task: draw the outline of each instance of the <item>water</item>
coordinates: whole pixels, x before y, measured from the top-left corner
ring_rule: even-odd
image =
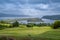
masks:
[[[17,19],[24,18],[29,18],[27,17],[0,17],[0,20],[4,20],[11,19],[9,20],[13,19]],[[55,20],[45,19],[41,19],[45,22],[43,23],[53,23],[54,21]],[[20,20],[19,23],[22,23],[27,24],[28,23],[27,20]],[[37,22],[39,21],[35,22],[28,22],[31,23],[37,23],[37,24],[42,22]]]
[[[43,23],[54,23],[55,20],[45,19],[41,19],[45,22]]]

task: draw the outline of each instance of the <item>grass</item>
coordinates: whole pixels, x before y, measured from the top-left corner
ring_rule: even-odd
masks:
[[[1,30],[0,31],[0,37],[4,36],[8,37],[12,37],[16,39],[17,40],[60,40],[60,29],[52,29],[49,27],[39,27],[27,28],[26,27],[24,28],[20,27],[22,28],[18,27],[16,28],[8,28]]]

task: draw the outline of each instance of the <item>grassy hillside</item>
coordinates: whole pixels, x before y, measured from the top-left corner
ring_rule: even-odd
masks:
[[[0,38],[5,38],[5,39],[8,38],[8,39],[16,39],[16,40],[60,40],[60,29],[52,29],[50,27],[33,27],[33,28],[26,28],[26,27],[25,28],[22,28],[22,27],[17,27],[17,28],[7,28],[7,29],[0,30]],[[23,26],[24,27],[24,26]]]

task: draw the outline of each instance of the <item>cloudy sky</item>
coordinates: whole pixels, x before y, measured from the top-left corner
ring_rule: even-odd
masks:
[[[46,15],[59,15],[60,13],[60,0],[0,0],[0,13],[12,14],[17,15],[30,15],[36,17],[38,17]]]

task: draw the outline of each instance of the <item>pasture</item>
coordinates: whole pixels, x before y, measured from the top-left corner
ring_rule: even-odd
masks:
[[[10,28],[6,28],[2,30],[0,30],[0,38],[1,40],[5,40],[6,39],[7,40],[10,38],[10,39],[17,40],[60,40],[60,29],[53,29],[47,26],[41,27],[35,27],[29,28],[22,26],[24,27],[18,27]],[[2,38],[6,38],[4,39]],[[7,39],[7,38],[8,38],[8,39]]]

